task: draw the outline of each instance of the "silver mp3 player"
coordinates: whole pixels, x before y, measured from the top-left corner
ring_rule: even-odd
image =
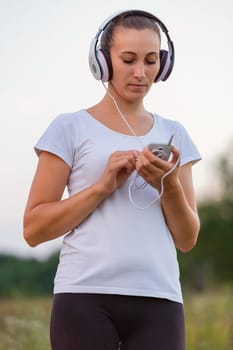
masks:
[[[173,136],[172,134],[167,144],[165,143],[150,143],[148,146],[149,149],[153,154],[161,159],[166,160],[168,160],[171,152],[172,145],[171,145],[174,134]]]

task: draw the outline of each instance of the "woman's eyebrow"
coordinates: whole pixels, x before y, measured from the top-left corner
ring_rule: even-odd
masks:
[[[136,53],[132,51],[122,51],[119,53],[124,54],[129,54],[136,55]]]
[[[123,51],[119,52],[122,54],[126,54],[137,55],[135,52],[131,51]],[[160,54],[158,52],[154,51],[148,53],[145,55],[154,55],[158,56]]]

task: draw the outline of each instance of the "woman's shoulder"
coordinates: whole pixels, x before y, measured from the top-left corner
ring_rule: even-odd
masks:
[[[155,127],[158,129],[166,130],[171,132],[174,133],[184,130],[184,128],[183,124],[179,121],[175,119],[170,118],[165,116],[159,115],[161,114],[154,113]]]
[[[185,126],[179,121],[172,119],[167,118],[157,114],[156,113],[155,120],[157,123],[159,133],[167,136],[167,140],[169,136],[173,135],[173,139],[172,143],[180,150],[181,158],[180,164],[182,165],[191,162],[193,163],[202,158],[197,148]]]
[[[158,114],[155,114],[155,127],[157,127],[157,131],[161,134],[169,136],[173,135],[173,139],[178,146],[179,144],[179,148],[184,139],[191,139],[189,135],[189,133],[184,125],[179,121],[175,119],[165,117]]]
[[[58,114],[54,119],[53,122],[64,124],[77,123],[81,120],[80,119],[86,115],[86,111],[83,109],[80,110],[72,112],[67,112]]]
[[[170,125],[174,126],[177,125],[181,125],[181,123],[177,120],[170,117],[165,116],[161,116],[163,115],[157,113],[153,113],[155,119],[157,123],[161,124],[162,125]]]

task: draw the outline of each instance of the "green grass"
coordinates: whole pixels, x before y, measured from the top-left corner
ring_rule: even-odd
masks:
[[[0,350],[45,350],[50,349],[49,334],[49,324],[51,305],[51,298],[44,298],[28,299],[16,298],[18,299],[0,300]]]
[[[187,345],[187,350],[233,350],[233,289],[223,289],[210,291],[199,294],[190,293],[186,290],[184,294],[185,306]],[[0,350],[50,350],[49,335],[49,323],[51,307],[51,297],[44,298],[24,299],[20,298],[3,300],[0,300]]]
[[[186,326],[187,350],[233,350],[233,290],[229,288],[223,289],[210,291],[203,294],[189,295],[188,291],[185,294],[185,310]]]

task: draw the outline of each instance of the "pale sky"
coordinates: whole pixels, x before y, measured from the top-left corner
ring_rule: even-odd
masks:
[[[91,76],[88,64],[88,55],[89,45],[100,24],[115,11],[135,8],[149,11],[161,19],[167,27],[175,46],[176,57],[175,66],[171,76],[168,80],[154,85],[145,101],[147,109],[169,118],[179,120],[187,129],[202,154],[203,160],[193,167],[195,188],[199,200],[215,190],[215,176],[212,164],[233,138],[233,62],[233,0],[146,0],[102,0],[93,7],[93,1],[67,0],[0,0],[0,103],[1,107],[0,152],[2,162],[1,173],[1,185],[0,252],[44,258],[61,246],[61,239],[43,244],[35,248],[28,247],[22,238],[22,223],[23,213],[32,179],[36,168],[37,158],[33,150],[33,146],[50,122],[60,113],[76,111],[96,103],[105,94],[102,85]]]

